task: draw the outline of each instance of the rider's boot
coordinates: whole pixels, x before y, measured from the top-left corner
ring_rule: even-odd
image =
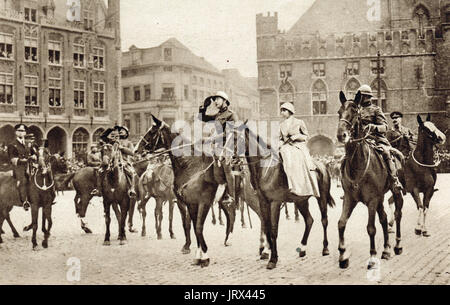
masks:
[[[126,175],[128,182],[130,185],[130,187],[128,191],[128,195],[130,198],[134,198],[138,195],[137,194],[135,190],[135,175],[131,173],[127,173]]]
[[[29,201],[28,200],[27,192],[26,187],[20,180],[17,181],[17,185],[19,192],[19,198],[25,211],[29,211],[28,210],[31,206]]]
[[[95,188],[91,191],[91,195],[93,196],[97,196],[101,197],[102,195],[102,191],[101,187],[102,183],[102,175],[103,171],[100,167],[100,169],[95,170],[96,184],[96,188]]]
[[[403,187],[399,180],[398,176],[397,175],[397,170],[393,160],[391,159],[393,158],[388,158],[387,160],[388,170],[391,182],[391,187],[393,192],[401,192],[403,189]]]

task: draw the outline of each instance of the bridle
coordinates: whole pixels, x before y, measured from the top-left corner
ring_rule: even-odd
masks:
[[[440,165],[441,161],[438,153],[437,156],[437,161],[433,164],[425,164],[420,162],[416,159],[414,155],[416,151],[416,147],[411,153],[412,160],[417,164],[420,166],[428,168],[432,168],[437,167]],[[437,145],[435,138],[436,138],[435,134],[434,133],[432,137],[429,132],[422,127],[420,127],[418,128],[425,130],[423,131],[426,135],[433,143],[433,147]]]

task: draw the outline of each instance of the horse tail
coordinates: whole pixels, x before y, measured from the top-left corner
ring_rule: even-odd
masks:
[[[326,166],[325,165],[325,170],[323,176],[324,182],[326,182],[326,199],[328,206],[332,207],[332,208],[336,206],[334,199],[331,194],[331,184],[332,170],[330,167]]]

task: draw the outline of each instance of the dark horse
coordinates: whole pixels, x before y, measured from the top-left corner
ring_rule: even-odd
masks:
[[[239,136],[237,143],[240,155],[245,148],[245,156],[249,167],[251,184],[257,193],[262,221],[264,223],[263,228],[266,238],[265,249],[260,248],[261,259],[265,259],[268,255],[267,251],[270,247],[270,259],[267,265],[267,269],[271,269],[275,268],[278,260],[277,243],[279,221],[281,204],[284,202],[294,202],[296,207],[303,216],[306,225],[300,247],[298,250],[300,257],[304,257],[306,253],[307,240],[313,223],[313,219],[309,211],[309,206],[308,199],[312,196],[295,196],[289,192],[287,178],[279,159],[278,153],[269,147],[267,155],[267,145],[259,136],[254,133],[244,124],[238,130],[244,129],[244,136]],[[329,255],[327,235],[328,218],[327,217],[327,206],[333,207],[335,204],[330,192],[331,180],[330,176],[324,164],[315,161],[319,185],[320,197],[317,198],[322,217],[322,223],[324,231],[323,249],[322,255]],[[255,150],[252,148],[258,148],[258,153],[249,154]]]
[[[187,206],[192,223],[195,229],[195,233],[197,242],[197,248],[194,264],[204,267],[208,266],[210,261],[207,251],[208,249],[203,234],[203,228],[205,220],[213,202],[218,185],[213,176],[213,157],[201,154],[194,153],[194,144],[190,144],[186,147],[188,150],[188,156],[178,154],[179,151],[174,152],[173,143],[180,135],[176,133],[172,133],[170,127],[153,116],[153,124],[147,133],[137,146],[136,153],[142,153],[145,149],[151,153],[162,148],[168,150],[174,174],[174,192],[177,198],[177,201]],[[228,221],[225,244],[229,235],[232,231],[232,225],[229,220],[230,220],[231,209],[225,209],[226,216]],[[183,224],[185,233],[190,231],[190,225],[187,218],[183,216]]]
[[[389,189],[390,184],[387,170],[382,158],[368,141],[361,124],[359,102],[361,98],[360,92],[357,93],[354,100],[347,100],[343,92],[340,92],[341,107],[338,112],[339,118],[337,137],[340,142],[345,144],[345,159],[341,168],[342,184],[344,192],[344,197],[342,213],[338,223],[339,237],[339,249],[340,253],[339,264],[340,268],[347,268],[349,264],[349,255],[344,242],[344,235],[346,224],[358,202],[363,202],[368,208],[368,222],[367,229],[370,239],[370,254],[372,258],[369,262],[369,269],[376,265],[373,259],[376,255],[375,238],[375,218],[377,212],[384,234],[384,250],[381,259],[388,259],[390,255],[390,249],[387,217],[383,205],[384,195]],[[397,241],[394,253],[399,254],[403,251],[400,246],[401,236],[400,226],[402,213],[403,199],[401,192],[395,192],[394,197],[396,207],[395,214],[397,229]],[[397,163],[397,168],[401,167]]]
[[[126,235],[125,231],[127,215],[132,203],[131,199],[128,195],[128,186],[126,176],[124,169],[124,161],[117,142],[115,145],[107,144],[103,145],[101,149],[102,155],[108,157],[109,161],[108,167],[105,171],[104,177],[102,181],[103,201],[106,228],[105,237],[103,245],[108,246],[110,245],[110,224],[111,220],[110,213],[111,206],[113,207],[118,223],[119,232],[118,237],[121,246],[126,243]]]
[[[431,199],[435,191],[435,186],[437,178],[436,169],[440,162],[434,162],[434,149],[437,145],[441,145],[445,143],[446,137],[431,121],[429,113],[424,123],[419,115],[416,117],[419,124],[418,131],[418,139],[416,148],[412,152],[404,165],[401,177],[405,186],[405,190],[411,194],[416,203],[419,213],[417,225],[415,229],[415,234],[427,237],[430,235],[426,227],[426,217]],[[420,193],[423,193],[423,203],[420,198]]]
[[[48,248],[48,240],[52,224],[51,214],[54,201],[56,196],[54,188],[54,179],[50,164],[49,155],[43,148],[38,150],[38,158],[42,160],[39,164],[45,164],[43,169],[40,165],[32,166],[32,172],[30,176],[29,187],[29,200],[31,204],[31,209],[32,223],[23,229],[26,231],[33,229],[32,241],[33,249],[37,248],[36,233],[38,226],[38,216],[39,208],[43,209],[42,218],[42,230],[44,234],[44,239],[42,243],[43,248]],[[22,206],[19,199],[19,194],[17,188],[16,180],[9,173],[2,173],[0,177],[0,229],[5,219],[7,220],[12,230],[15,237],[20,237],[10,220],[9,213],[13,206]],[[0,240],[1,243],[1,235]]]

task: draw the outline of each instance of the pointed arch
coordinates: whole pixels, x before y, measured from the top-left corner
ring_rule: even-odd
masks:
[[[100,137],[103,133],[105,130],[105,129],[101,127],[96,130],[95,131],[92,136],[92,143],[94,144],[98,144]]]
[[[417,4],[413,11],[412,18],[412,20],[414,27],[418,29],[418,35],[419,39],[424,39],[425,37],[425,30],[424,28],[430,25],[430,11],[425,4],[421,3],[420,3],[418,4]]]
[[[46,137],[47,137],[48,141],[48,148],[51,154],[57,154],[64,155],[66,154],[67,144],[67,133],[62,127],[58,126],[55,126],[49,130]]]
[[[283,80],[280,85],[278,92],[279,92],[279,106],[286,102],[294,103],[295,99],[295,88],[292,83],[288,80]]]
[[[349,99],[353,99],[358,89],[361,85],[360,81],[358,80],[354,77],[352,77],[352,78],[348,80],[345,86],[345,94]]]
[[[83,160],[86,164],[86,159],[88,150],[89,142],[89,133],[85,128],[81,127],[79,127],[73,132],[72,139],[72,146],[73,156],[78,160]]]
[[[317,79],[313,84],[311,88],[311,97],[312,109],[313,115],[318,115],[327,114],[327,107],[328,89],[326,83],[321,79]]]

